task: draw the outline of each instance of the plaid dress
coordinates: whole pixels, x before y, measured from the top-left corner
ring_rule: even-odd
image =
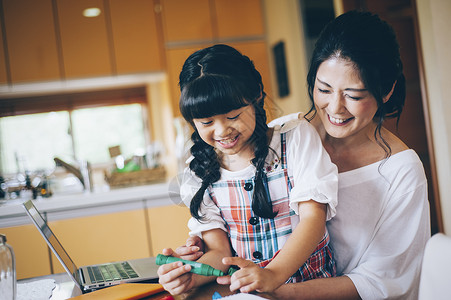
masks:
[[[210,197],[219,209],[229,235],[233,249],[237,256],[250,260],[262,267],[268,265],[285,243],[296,226],[299,222],[299,218],[289,205],[290,192],[293,187],[293,178],[289,175],[287,167],[286,142],[286,133],[280,133],[281,145],[280,161],[276,158],[266,168],[267,181],[266,186],[269,192],[274,211],[279,211],[274,219],[261,218],[254,214],[251,207],[254,183],[254,178],[243,180],[221,180],[211,185],[208,190]],[[287,282],[298,282],[321,277],[330,277],[335,275],[335,265],[329,245],[329,236],[326,229],[326,233],[311,256],[305,263]]]

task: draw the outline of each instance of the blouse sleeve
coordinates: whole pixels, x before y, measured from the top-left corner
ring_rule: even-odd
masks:
[[[288,169],[291,169],[294,181],[294,186],[291,191],[290,196],[290,206],[296,213],[299,202],[313,200],[327,205],[327,215],[326,220],[329,220],[335,216],[336,212],[338,188],[338,171],[336,165],[332,163],[330,158],[323,146],[320,138],[316,130],[311,124],[304,120],[297,121],[298,125],[287,133],[287,157]]]
[[[389,201],[382,213],[370,243],[359,261],[359,265],[346,275],[352,280],[362,299],[380,299],[384,298],[397,299],[411,299],[416,298],[418,290],[423,253],[426,243],[430,236],[430,230],[429,207],[427,199],[427,186],[422,167],[416,170],[412,168],[402,177],[401,182],[392,182],[393,186],[403,187],[406,192],[397,194],[395,198]],[[422,183],[418,183],[418,178],[422,179]]]
[[[225,223],[220,214],[220,210],[219,209],[212,200],[207,189],[204,194],[202,203],[200,209],[200,215],[205,216],[205,220],[199,221],[192,216],[188,222],[188,226],[190,230],[189,235],[192,236],[198,236],[202,238],[202,232],[218,228],[226,231]],[[182,183],[180,189],[180,195],[182,200],[189,209],[190,204],[193,197],[197,192],[201,186],[201,180],[188,168],[186,168],[183,175]]]

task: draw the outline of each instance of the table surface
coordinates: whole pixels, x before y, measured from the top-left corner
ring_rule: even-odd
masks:
[[[36,280],[51,279],[55,279],[56,286],[52,293],[50,300],[65,300],[82,294],[80,290],[74,283],[66,273],[58,273],[60,274],[55,274],[26,279],[18,280],[19,283],[31,282]],[[214,293],[218,292],[222,297],[235,294],[229,291],[229,286],[219,285],[215,282],[211,283],[198,288],[186,294],[174,297],[175,300],[194,300],[192,299],[201,300],[211,300]],[[165,292],[160,294],[145,298],[145,300],[158,300],[170,294]],[[269,299],[273,299],[267,295],[259,294],[259,296]]]

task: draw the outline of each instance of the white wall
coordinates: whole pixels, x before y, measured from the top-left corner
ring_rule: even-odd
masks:
[[[307,112],[310,107],[310,101],[308,97],[306,79],[308,66],[307,66],[305,50],[302,42],[303,36],[302,23],[300,19],[299,1],[295,0],[262,0],[266,22],[266,30],[267,40],[269,48],[268,51],[270,58],[271,82],[274,92],[273,99],[278,109],[277,113],[280,115],[301,111]],[[290,92],[288,96],[281,98],[277,98],[277,84],[275,76],[275,71],[274,60],[272,54],[272,46],[281,41],[284,41]]]
[[[451,12],[451,1],[447,0],[416,0],[417,6],[421,44],[422,49],[430,120],[433,138],[434,151],[436,159],[436,163],[443,221],[445,234],[451,235],[451,124],[451,87],[451,36],[450,32],[451,24],[451,20],[449,16]]]

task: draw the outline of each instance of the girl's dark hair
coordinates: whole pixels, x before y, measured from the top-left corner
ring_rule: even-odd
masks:
[[[190,55],[185,62],[179,77],[179,84],[181,92],[179,106],[184,119],[191,124],[194,130],[191,138],[194,145],[190,148],[193,159],[188,166],[202,181],[202,185],[193,198],[190,205],[190,211],[192,216],[199,220],[203,220],[204,216],[199,213],[204,194],[209,185],[220,179],[220,160],[214,148],[203,141],[200,137],[193,123],[193,119],[209,117],[220,114],[224,114],[248,105],[253,105],[256,116],[255,129],[251,137],[250,142],[254,149],[255,158],[251,162],[256,168],[252,206],[255,215],[266,218],[273,218],[277,213],[273,212],[272,204],[269,199],[264,183],[266,176],[263,171],[265,160],[269,150],[267,133],[266,116],[264,105],[265,94],[261,76],[249,58],[230,46],[219,44],[198,51]]]
[[[391,153],[391,148],[381,135],[382,124],[386,118],[396,118],[398,124],[405,100],[405,79],[396,36],[392,27],[376,15],[366,12],[350,11],[339,16],[328,24],[322,31],[314,49],[307,78],[309,96],[313,104],[307,115],[311,115],[308,119],[312,119],[316,112],[314,104],[313,94],[317,72],[320,64],[331,58],[339,58],[352,62],[357,70],[364,85],[377,101],[378,109],[373,119],[378,124],[374,133],[377,142],[384,150],[388,158]],[[395,84],[393,93],[387,102],[383,103],[383,98],[389,94]]]

